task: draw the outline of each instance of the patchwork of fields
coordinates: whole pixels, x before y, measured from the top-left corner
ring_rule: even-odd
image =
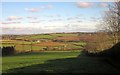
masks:
[[[79,38],[78,34],[67,34],[63,33],[61,34],[40,34],[36,35],[38,34],[30,35],[25,35],[21,36],[23,35],[16,36],[12,36],[15,38],[10,39],[12,38],[7,38],[7,40],[5,39],[1,40],[2,44],[1,47],[15,46],[14,47],[17,52],[19,52],[26,51],[24,52],[31,51],[38,51],[53,50],[70,50],[81,49],[84,44],[85,46],[85,42],[82,42],[77,39],[74,38]],[[63,41],[59,41],[59,40],[59,38],[63,38],[61,39],[60,40],[62,40]],[[54,41],[57,39],[58,39],[58,41]],[[65,40],[66,38],[67,40],[67,41]]]

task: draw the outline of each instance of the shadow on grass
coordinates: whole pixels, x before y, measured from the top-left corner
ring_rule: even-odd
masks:
[[[21,75],[26,74],[28,73],[32,75],[37,74],[45,73],[46,74],[52,73],[53,74],[59,74],[63,73],[64,74],[74,73],[78,74],[76,73],[80,74],[79,73],[84,75],[93,74],[99,74],[97,73],[101,74],[106,73],[108,74],[113,73],[120,73],[119,70],[118,70],[115,68],[111,66],[111,65],[104,61],[104,58],[98,57],[90,57],[86,56],[82,51],[81,54],[77,57],[58,59],[53,60],[49,60],[42,64],[37,64],[25,67],[10,69],[6,71],[7,73],[5,74],[8,74],[12,73],[17,74],[17,75],[22,73],[23,74]],[[6,73],[2,73],[4,74]]]
[[[107,58],[106,61],[107,62],[116,68],[120,70],[120,42],[119,42],[112,47],[110,49],[104,50],[98,53],[90,53],[87,51],[85,51],[86,55],[96,57],[106,57]]]

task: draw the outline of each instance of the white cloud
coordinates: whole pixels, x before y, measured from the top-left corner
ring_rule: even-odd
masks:
[[[24,19],[22,17],[18,16],[10,16],[6,19],[10,21],[13,20],[17,20]]]
[[[108,7],[108,4],[106,3],[101,3],[100,2],[99,7]]]
[[[44,22],[36,23],[38,22],[34,23],[18,23],[12,24],[2,25],[1,28],[3,29],[3,33],[10,33],[8,34],[12,33],[11,34],[15,32],[17,34],[21,34],[25,33],[23,34],[34,33],[46,33],[61,32],[71,32],[78,31],[76,32],[81,31],[95,31],[96,27],[96,25],[99,23],[95,22],[79,22],[81,23],[77,22],[69,22],[71,23],[64,21],[56,21],[58,22],[54,21],[52,22]]]
[[[26,18],[31,19],[35,19],[35,20],[39,18],[34,16],[30,16]]]
[[[31,23],[40,23],[40,21],[30,21],[32,22],[28,22]]]
[[[51,9],[53,8],[53,5],[47,5],[46,8]]]
[[[1,22],[1,24],[11,24],[11,22]]]
[[[2,22],[0,23],[4,25],[11,24],[18,24],[22,22],[18,21],[12,21],[14,22],[10,21],[12,22],[5,21],[7,22]]]
[[[89,2],[77,2],[76,5],[81,8],[88,8],[93,6],[93,3]]]
[[[26,11],[31,12],[39,12],[41,10],[38,8],[25,8]]]
[[[34,8],[25,8],[25,11],[32,12],[38,12],[42,11],[46,9],[52,9],[53,7],[53,5],[49,5],[51,4],[47,5],[41,6]]]
[[[53,14],[51,15],[45,15],[45,17],[54,18],[58,18],[62,16],[59,14]]]
[[[99,17],[90,17],[90,21],[97,22],[98,22],[102,19]]]
[[[40,6],[41,9],[52,9],[53,7],[53,5],[50,4],[46,5]]]

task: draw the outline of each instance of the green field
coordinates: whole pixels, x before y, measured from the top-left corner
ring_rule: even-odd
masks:
[[[78,36],[78,34],[74,34],[73,32],[73,34],[71,33],[67,34],[63,33],[59,34],[52,34],[52,36],[56,36],[57,37],[62,36],[60,37],[69,36]]]
[[[3,57],[3,61],[2,65],[3,65],[2,69],[3,73],[115,73],[120,72],[113,67],[111,65],[104,61],[104,58],[94,57],[89,57],[85,55],[80,51],[76,51],[78,52],[46,52],[30,53],[18,54],[16,55]]]
[[[20,39],[26,39],[24,38],[29,39],[42,39],[40,38],[45,39],[52,39],[56,37],[54,36],[41,34],[36,34],[38,35],[27,35],[23,37],[24,36],[18,36],[15,38]]]
[[[52,39],[62,36],[60,37],[69,36],[78,36],[78,34],[74,34],[70,33],[72,34],[60,33],[62,34],[39,34],[27,35],[23,37],[24,36],[18,36],[15,38],[20,39],[25,39],[23,38],[30,39]]]

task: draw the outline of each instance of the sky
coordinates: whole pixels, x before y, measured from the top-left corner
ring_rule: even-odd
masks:
[[[97,25],[99,25],[103,15],[105,11],[108,11],[108,8],[109,4],[113,4],[109,2],[4,2],[0,4],[2,5],[0,8],[2,8],[2,12],[0,12],[1,15],[2,13],[2,17],[0,19],[0,23],[2,24],[0,27],[2,29],[2,33],[0,34],[31,34],[48,33],[65,32],[93,32],[98,30]]]

